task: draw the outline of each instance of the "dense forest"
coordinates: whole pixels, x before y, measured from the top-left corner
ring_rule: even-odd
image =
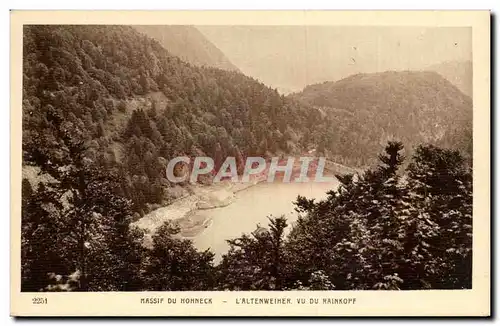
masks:
[[[22,291],[41,291],[240,290],[356,290],[376,289],[389,290],[442,289],[472,288],[472,172],[459,152],[428,145],[418,147],[405,171],[399,171],[404,159],[402,143],[392,141],[379,157],[380,165],[359,175],[338,175],[341,186],[330,191],[326,200],[318,201],[298,196],[295,206],[301,217],[286,236],[287,217],[269,217],[269,227],[229,240],[230,248],[218,265],[214,264],[214,254],[209,251],[199,252],[193,247],[192,242],[175,236],[179,231],[177,226],[168,221],[154,233],[151,247],[142,246],[144,232],[130,225],[132,212],[128,201],[114,193],[119,184],[115,176],[103,173],[84,161],[82,143],[63,135],[67,145],[66,169],[58,176],[60,181],[33,189],[27,179],[23,181],[22,260]],[[47,170],[62,170],[54,164],[48,164]],[[66,206],[61,200],[65,195],[67,199]]]
[[[86,157],[97,165],[109,170],[120,170],[122,195],[134,202],[133,210],[141,216],[150,209],[150,204],[166,204],[175,196],[169,191],[170,185],[162,173],[166,162],[174,157],[203,155],[222,158],[240,153],[244,156],[286,153],[299,153],[318,142],[330,127],[321,115],[279,95],[276,91],[240,73],[211,68],[194,67],[169,54],[157,41],[139,33],[131,27],[121,26],[27,26],[24,31],[23,102],[23,152],[25,165],[37,164],[35,156],[45,156],[49,152],[62,154],[60,140],[54,133],[50,119],[55,116],[63,120],[66,128],[76,130],[88,145]],[[150,94],[158,95],[151,100]]]
[[[127,26],[25,26],[23,41],[23,167],[37,170],[37,177],[23,178],[22,186],[22,291],[135,291],[142,290],[389,289],[471,288],[472,195],[470,161],[466,152],[449,149],[456,143],[435,147],[445,137],[430,139],[417,137],[419,130],[404,124],[408,161],[404,163],[402,143],[391,141],[377,163],[376,154],[388,143],[367,120],[381,121],[385,115],[376,113],[364,118],[360,106],[344,107],[283,96],[259,82],[238,72],[190,65],[171,54],[156,41]],[[301,217],[287,237],[284,232],[287,225],[286,217],[271,217],[268,230],[230,240],[231,249],[216,266],[213,253],[197,251],[190,241],[178,237],[179,227],[166,222],[153,236],[151,246],[144,246],[144,232],[130,223],[158,205],[165,205],[176,198],[175,187],[163,176],[165,163],[175,156],[213,156],[217,166],[227,156],[300,154],[312,147],[334,159],[342,157],[344,163],[369,167],[360,175],[337,176],[343,186],[330,192],[327,200],[319,201],[298,197],[296,207]],[[439,112],[439,129],[445,129],[469,113],[458,113],[470,104],[441,80],[427,86],[426,92],[435,91],[429,112]],[[387,98],[389,110],[396,118],[384,126],[389,130],[405,119],[395,112],[398,108]],[[368,99],[374,94],[356,93],[352,98]],[[344,117],[359,114],[357,122]],[[412,121],[421,121],[422,115],[416,113]],[[426,141],[435,144],[415,146]],[[426,119],[421,128],[427,128],[429,123]],[[452,111],[453,119],[443,114]]]
[[[409,151],[420,143],[430,143],[447,148],[459,148],[470,160],[472,156],[472,100],[449,81],[436,72],[428,71],[390,71],[379,73],[353,75],[336,82],[328,82],[307,86],[302,92],[290,95],[306,105],[312,106],[324,112],[332,119],[331,123],[338,131],[331,136],[335,137],[325,143],[325,147],[329,152],[329,156],[340,162],[355,166],[369,165],[385,142],[392,139],[398,139],[404,142]]]

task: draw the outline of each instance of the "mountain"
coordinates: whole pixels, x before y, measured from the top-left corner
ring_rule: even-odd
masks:
[[[178,185],[170,183],[164,176],[164,163],[177,156],[211,156],[218,167],[225,156],[267,156],[279,154],[300,154],[314,149],[339,163],[359,167],[371,163],[389,138],[399,138],[409,149],[422,141],[471,149],[471,138],[463,135],[471,130],[471,100],[436,72],[391,72],[354,75],[339,81],[308,86],[300,93],[285,97],[262,83],[239,72],[188,64],[167,50],[156,40],[141,33],[129,26],[67,26],[25,26],[23,41],[23,164],[40,166],[62,160],[67,155],[66,136],[61,137],[61,131],[75,133],[70,138],[80,139],[87,145],[86,160],[105,170],[118,171],[122,185],[120,192],[134,203],[133,211],[141,215],[153,209],[152,205],[165,205],[179,196]]]
[[[308,86],[301,92],[290,95],[295,99],[301,101],[304,105],[315,107],[334,119],[331,127],[337,130],[330,142],[331,155],[354,165],[369,163],[365,157],[375,157],[381,145],[391,139],[401,140],[409,151],[413,146],[425,142],[441,145],[447,147],[458,147],[472,155],[472,100],[450,82],[439,74],[431,71],[420,72],[402,71],[398,72],[388,71],[389,72],[366,74],[356,74],[336,82],[327,82]]]
[[[473,70],[471,61],[448,61],[428,67],[428,70],[436,71],[456,86],[465,94],[472,97],[472,86]]]
[[[472,39],[470,27],[449,27],[438,28],[405,26],[397,29],[379,26],[216,26],[195,26],[214,44],[243,72],[286,94],[299,91],[308,85],[330,81],[336,81],[354,74],[390,71],[410,70],[414,71],[428,69],[429,65],[445,61],[464,61],[471,60],[472,52]]]
[[[180,58],[185,61],[197,66],[207,66],[232,71],[238,71],[238,68],[231,63],[220,50],[193,26],[179,25],[137,25],[133,28],[146,35],[155,39],[166,49],[172,54]]]
[[[85,161],[105,171],[117,171],[122,183],[120,193],[133,202],[135,213],[142,215],[157,205],[165,205],[179,196],[179,185],[168,181],[165,176],[165,163],[178,156],[208,156],[214,158],[217,167],[226,156],[245,157],[254,155],[265,156],[282,153],[300,153],[320,139],[320,132],[312,135],[309,131],[312,127],[319,132],[326,129],[328,125],[318,115],[261,83],[236,71],[228,71],[215,68],[193,66],[172,55],[156,40],[140,33],[130,26],[102,26],[98,25],[74,26],[49,25],[45,26],[26,26],[24,30],[23,77],[23,149],[24,165],[34,165],[45,170],[53,164],[68,165],[69,142],[82,142],[86,145]],[[59,167],[49,169],[57,174]]]

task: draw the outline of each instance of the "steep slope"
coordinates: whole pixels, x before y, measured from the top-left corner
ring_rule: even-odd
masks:
[[[175,25],[137,25],[133,28],[146,35],[155,39],[166,49],[171,53],[185,61],[198,66],[207,66],[232,71],[238,71],[237,67],[233,65],[217,47],[207,39],[193,26]]]
[[[263,230],[229,241],[231,248],[217,267],[211,250],[196,252],[191,240],[178,239],[178,227],[168,223],[162,225],[152,238],[130,226],[133,213],[139,216],[156,204],[166,204],[177,186],[164,178],[165,162],[175,156],[212,156],[218,165],[225,155],[235,156],[239,162],[244,155],[297,154],[313,148],[352,161],[364,162],[376,146],[381,132],[396,132],[411,144],[454,126],[461,136],[461,118],[470,121],[470,100],[437,73],[357,75],[340,82],[313,86],[304,91],[303,102],[326,105],[314,108],[307,107],[242,74],[214,68],[202,68],[187,64],[167,51],[156,41],[127,26],[44,26],[24,26],[23,45],[23,165],[28,167],[23,172],[21,226],[21,292],[51,291],[106,291],[321,290],[471,288],[472,175],[465,170],[458,154],[431,147],[421,148],[407,175],[412,182],[399,186],[395,171],[400,162],[399,143],[389,144],[378,172],[368,171],[355,182],[350,176],[338,177],[343,186],[320,202],[298,197],[296,210],[303,215],[288,237],[286,217],[270,218],[269,233]],[[226,223],[238,223],[238,214]],[[363,253],[352,248],[367,248]]]
[[[437,72],[447,79],[461,90],[465,94],[472,97],[472,80],[473,76],[472,61],[465,61],[461,62],[457,61],[448,61],[428,67],[428,70],[435,71]]]
[[[251,155],[297,152],[314,145],[314,138],[308,134],[312,127],[322,131],[320,116],[279,95],[276,91],[238,72],[190,65],[169,53],[155,40],[140,33],[128,26],[51,26],[26,26],[24,30],[23,83],[23,148],[24,164],[41,165],[57,160],[63,165],[67,147],[60,134],[70,132],[72,138],[85,142],[88,148],[86,158],[89,163],[110,170],[117,170],[121,177],[122,187],[120,192],[133,201],[135,212],[142,214],[150,209],[149,204],[165,204],[177,196],[178,185],[170,183],[165,177],[165,165],[172,157],[201,155],[213,157],[217,167],[226,156],[245,157]]]
[[[336,82],[329,82],[308,86],[301,92],[290,96],[308,105],[313,106],[328,114],[335,121],[332,126],[336,131],[328,147],[334,156],[339,156],[350,160],[357,165],[367,163],[366,157],[375,157],[381,145],[389,139],[400,139],[409,150],[414,145],[424,142],[459,148],[471,154],[472,138],[472,105],[470,97],[466,96],[454,85],[437,73],[433,72],[414,72],[404,71],[354,75]]]

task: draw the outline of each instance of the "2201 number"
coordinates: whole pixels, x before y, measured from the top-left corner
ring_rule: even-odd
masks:
[[[35,297],[33,298],[32,299],[32,304],[47,304],[48,302],[47,298],[39,297]]]

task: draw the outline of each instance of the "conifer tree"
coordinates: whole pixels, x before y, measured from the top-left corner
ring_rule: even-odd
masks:
[[[287,225],[285,216],[275,218],[269,216],[269,229],[258,226],[256,230],[249,235],[245,234],[236,239],[228,240],[230,247],[228,253],[224,255],[222,261],[218,267],[219,283],[223,289],[236,290],[282,290],[285,286],[287,263],[284,248],[284,231]]]

